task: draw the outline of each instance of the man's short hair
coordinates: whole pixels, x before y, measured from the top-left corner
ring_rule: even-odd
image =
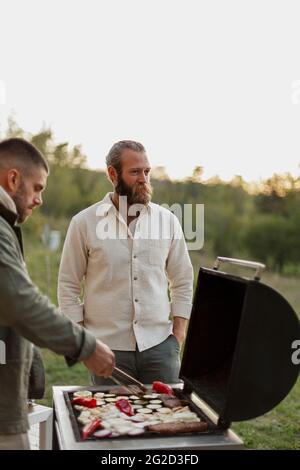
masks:
[[[146,151],[144,147],[141,143],[135,141],[127,140],[123,140],[114,144],[111,148],[106,158],[106,162],[107,166],[113,166],[116,170],[118,174],[121,174],[122,166],[121,159],[122,153],[125,149],[129,149],[138,152],[144,152]]]
[[[14,166],[22,172],[22,174],[29,174],[34,166],[43,167],[49,174],[49,167],[45,159],[41,153],[34,145],[23,139],[19,138],[9,138],[0,142],[0,170],[12,168]]]

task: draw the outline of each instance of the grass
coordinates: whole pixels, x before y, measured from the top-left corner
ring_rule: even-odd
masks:
[[[300,449],[300,378],[290,393],[275,409],[261,417],[250,421],[234,424],[233,428],[243,440],[246,447],[254,449]]]
[[[261,417],[250,421],[233,424],[233,428],[243,440],[247,448],[258,449],[300,449],[300,377],[295,386],[286,399],[281,402],[275,409]],[[47,387],[44,399],[39,402],[51,406],[52,400],[52,385],[86,385],[90,384],[89,372],[81,363],[69,369],[63,358],[56,355],[49,351],[43,351],[45,363]],[[52,300],[56,301],[56,283],[59,260],[59,254],[50,255],[51,276],[46,276],[46,263],[45,250],[38,244],[29,248],[27,258],[28,269],[33,279],[45,293],[49,293]],[[283,277],[271,272],[266,272],[263,277],[263,281],[277,290],[286,298],[299,315],[300,309],[300,292],[299,285],[300,279],[295,277]],[[192,253],[192,259],[196,275],[200,265],[212,266],[211,260],[207,260],[196,253]],[[238,268],[237,273],[242,274]]]

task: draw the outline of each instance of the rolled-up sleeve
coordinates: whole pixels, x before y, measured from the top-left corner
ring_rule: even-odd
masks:
[[[62,253],[58,278],[58,300],[60,311],[71,319],[77,323],[83,321],[83,304],[80,299],[81,289],[81,283],[86,273],[88,254],[84,235],[81,228],[73,217],[68,229]]]
[[[178,220],[174,215],[174,231],[167,262],[167,272],[169,283],[171,302],[171,316],[178,316],[189,319],[191,314],[193,291],[193,282],[194,276],[193,269],[182,230]]]

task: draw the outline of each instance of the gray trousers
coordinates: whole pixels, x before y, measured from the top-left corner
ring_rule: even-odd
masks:
[[[142,352],[138,351],[122,351],[114,350],[116,361],[116,366],[132,376],[144,384],[150,384],[154,381],[161,381],[167,383],[179,383],[180,357],[180,346],[175,336],[172,333],[166,340],[159,344]],[[93,385],[115,385],[112,380],[93,375],[92,379]]]
[[[28,435],[27,433],[23,433],[21,434],[0,434],[0,450],[30,450],[30,445]]]

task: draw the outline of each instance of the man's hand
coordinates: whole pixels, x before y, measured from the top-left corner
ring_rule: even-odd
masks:
[[[176,338],[180,345],[181,346],[185,338],[185,333],[188,320],[182,317],[176,316],[173,319],[173,334]]]
[[[109,347],[99,340],[96,340],[96,348],[89,358],[84,361],[83,362],[88,369],[95,374],[106,378],[111,375],[115,366],[115,358],[114,354]]]

